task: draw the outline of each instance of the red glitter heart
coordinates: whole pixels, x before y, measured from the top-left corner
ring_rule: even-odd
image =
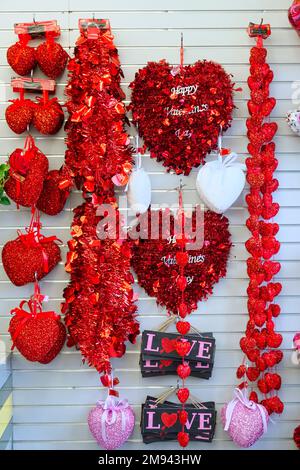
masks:
[[[2,251],[2,260],[5,271],[12,283],[17,286],[21,286],[35,281],[35,272],[38,280],[42,278],[52,270],[58,263],[61,260],[60,249],[54,241],[50,241],[42,244],[42,246],[28,247],[18,238],[5,244]],[[44,256],[47,258],[48,272],[45,272],[45,260]]]
[[[63,346],[66,334],[64,325],[57,319],[44,317],[43,314],[37,314],[37,316],[29,319],[21,326],[22,320],[16,316],[11,319],[9,327],[9,332],[13,338],[16,333],[17,329],[19,329],[18,335],[15,341],[15,345],[21,354],[29,361],[47,363],[56,356]]]

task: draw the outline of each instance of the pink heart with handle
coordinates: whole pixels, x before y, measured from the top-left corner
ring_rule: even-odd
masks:
[[[120,400],[113,396],[108,396],[105,401],[99,401],[95,407],[90,412],[88,418],[88,423],[90,430],[100,447],[109,450],[113,450],[119,448],[126,442],[133,432],[135,420],[135,415],[127,400]]]

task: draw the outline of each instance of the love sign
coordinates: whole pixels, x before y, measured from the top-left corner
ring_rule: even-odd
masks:
[[[180,414],[181,404],[166,401],[161,404],[157,404],[156,399],[152,397],[148,396],[144,405],[142,405],[141,426],[141,430],[144,443],[148,443],[166,440],[176,440],[178,432],[182,430],[182,425],[180,421]],[[187,413],[186,421],[184,426],[189,435],[190,440],[198,441],[211,442],[215,431],[216,417],[215,402],[202,403],[197,406],[189,403],[184,406]]]

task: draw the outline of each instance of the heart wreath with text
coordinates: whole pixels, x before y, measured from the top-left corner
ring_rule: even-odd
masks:
[[[231,124],[233,107],[233,84],[229,76],[219,64],[208,61],[199,61],[192,65],[173,67],[164,60],[158,62],[149,62],[147,66],[137,72],[134,80],[130,85],[132,92],[132,101],[128,108],[132,110],[133,121],[144,140],[145,146],[150,149],[151,157],[163,162],[163,165],[179,174],[183,173],[187,176],[193,167],[197,167],[204,162],[205,156],[217,147],[218,137],[221,126],[224,132]]]
[[[156,297],[158,304],[166,307],[169,311],[184,317],[189,313],[197,308],[197,302],[207,298],[212,292],[213,286],[222,277],[226,275],[227,262],[231,246],[230,235],[228,228],[229,223],[227,218],[211,211],[206,211],[201,221],[202,227],[197,226],[197,232],[203,229],[203,245],[199,248],[182,251],[182,240],[174,234],[176,229],[175,216],[169,213],[170,225],[168,230],[169,236],[163,230],[163,217],[169,210],[152,211],[147,212],[148,222],[148,231],[151,227],[151,222],[159,227],[159,237],[155,239],[140,237],[133,242],[132,253],[132,265],[137,275],[139,284],[143,287],[149,296]],[[193,233],[196,229],[196,208],[190,217]],[[180,271],[181,266],[185,266],[183,277]],[[184,303],[182,299],[182,291],[184,291]]]

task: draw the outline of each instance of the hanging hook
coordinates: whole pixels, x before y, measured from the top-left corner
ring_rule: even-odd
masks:
[[[180,45],[181,43],[180,50],[180,64],[181,68],[183,67],[184,59],[184,41],[183,32],[181,32],[181,40]]]
[[[37,14],[33,13],[33,23],[36,24],[36,15]]]

